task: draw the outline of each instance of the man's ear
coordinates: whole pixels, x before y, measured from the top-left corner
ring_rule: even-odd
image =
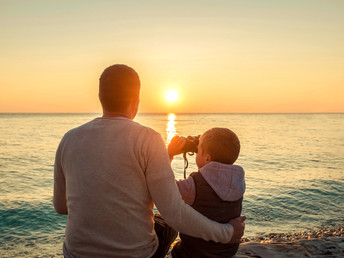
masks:
[[[128,112],[130,113],[131,120],[132,119],[136,116],[138,109],[139,104],[140,100],[138,95],[137,97],[136,97],[132,99],[128,108]]]

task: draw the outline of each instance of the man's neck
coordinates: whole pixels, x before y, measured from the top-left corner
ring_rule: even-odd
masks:
[[[130,119],[131,119],[129,114],[128,114],[124,112],[123,113],[119,112],[105,112],[104,110],[102,118],[103,117],[124,117]]]

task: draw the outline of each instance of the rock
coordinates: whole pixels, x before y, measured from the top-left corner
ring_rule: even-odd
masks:
[[[311,231],[307,231],[292,233],[272,233],[251,238],[246,238],[244,242],[240,245],[239,250],[236,256],[237,258],[260,257],[315,257],[323,256],[336,257],[344,257],[344,231],[343,227],[337,227],[335,228],[323,229]]]
[[[276,235],[276,233],[271,233],[268,235],[270,238],[274,238]]]
[[[275,237],[274,242],[282,243],[282,242],[286,243],[284,242],[290,242],[288,240],[281,238],[276,238]]]

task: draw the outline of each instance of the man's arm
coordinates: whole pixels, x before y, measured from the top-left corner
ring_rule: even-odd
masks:
[[[176,185],[173,172],[169,163],[169,158],[162,139],[160,136],[150,140],[150,145],[147,151],[148,153],[148,159],[146,173],[147,184],[151,195],[154,202],[159,211],[170,226],[176,230],[188,235],[201,238],[205,240],[212,240],[216,242],[226,243],[230,242],[233,235],[233,226],[230,224],[221,224],[210,220],[192,208],[183,201]],[[238,231],[238,228],[245,227],[239,223],[234,223],[234,230]]]
[[[57,150],[55,158],[54,171],[54,191],[53,200],[55,211],[59,214],[68,214],[66,195],[66,186],[65,179],[62,168],[61,163],[61,142]]]

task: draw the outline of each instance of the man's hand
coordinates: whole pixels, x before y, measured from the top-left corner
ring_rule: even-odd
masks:
[[[168,152],[170,156],[171,157],[172,157],[176,155],[181,154],[183,152],[182,150],[186,142],[186,139],[184,137],[174,136],[168,146]]]
[[[229,223],[233,226],[234,232],[231,240],[230,243],[240,243],[241,241],[241,237],[242,237],[244,233],[245,225],[246,216],[241,216],[239,217],[238,217],[229,221]]]

